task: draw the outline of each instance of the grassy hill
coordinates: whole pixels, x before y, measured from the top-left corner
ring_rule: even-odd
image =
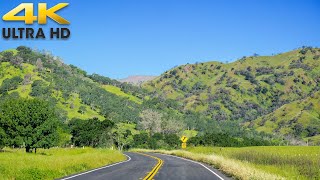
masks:
[[[311,96],[304,99],[295,101],[284,105],[279,108],[273,112],[263,116],[249,123],[244,124],[250,127],[254,127],[256,130],[271,133],[275,132],[285,134],[291,134],[295,136],[309,137],[311,138],[305,138],[306,140],[308,139],[311,143],[320,141],[319,129],[320,125],[320,103],[320,92],[317,92]]]
[[[58,58],[49,53],[32,51],[28,48],[24,47],[17,50],[8,50],[0,53],[0,98],[4,98],[8,96],[20,96],[26,98],[42,98],[50,101],[60,110],[59,114],[67,121],[73,118],[85,119],[94,118],[103,119],[107,117],[116,121],[136,121],[142,100],[128,92],[124,92],[118,87],[111,85],[106,85],[95,81],[84,71],[74,66],[65,64]]]
[[[251,127],[267,133],[280,134],[290,137],[314,139],[320,133],[319,118],[320,111],[317,99],[320,88],[320,48],[315,48],[305,47],[303,48],[273,56],[258,56],[244,57],[234,62],[226,64],[218,62],[209,62],[183,65],[169,70],[150,82],[143,84],[143,87],[156,97],[162,97],[175,100],[180,103],[184,111],[195,111],[205,115],[215,121],[237,121]],[[305,110],[301,112],[302,105],[301,105],[302,100],[307,107],[312,102],[311,110]],[[308,127],[314,128],[315,133],[309,133]],[[287,114],[279,113],[287,106]],[[298,120],[291,121],[289,120],[298,116]],[[300,108],[293,108],[296,104],[300,104]],[[265,123],[261,124],[261,118]]]

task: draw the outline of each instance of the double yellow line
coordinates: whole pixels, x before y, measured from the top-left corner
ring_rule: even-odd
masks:
[[[163,164],[163,160],[157,157],[142,153],[137,153],[139,154],[150,157],[157,160],[157,163],[153,168],[148,174],[148,175],[143,178],[143,180],[153,180],[153,178],[157,173]]]

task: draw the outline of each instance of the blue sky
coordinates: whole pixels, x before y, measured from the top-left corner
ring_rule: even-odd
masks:
[[[263,55],[288,51],[304,45],[311,46],[320,46],[320,1],[313,0],[215,0],[101,0],[81,1],[77,0],[47,0],[48,4],[51,6],[61,2],[70,2],[69,6],[58,13],[70,21],[69,28],[72,34],[71,38],[67,41],[35,40],[24,40],[6,41],[0,38],[0,50],[14,48],[20,45],[26,45],[33,48],[46,49],[63,58],[66,63],[76,65],[90,73],[97,73],[114,78],[123,78],[130,75],[158,75],[176,65],[215,60],[231,62],[245,55],[256,53]],[[28,0],[0,0],[0,15],[2,16],[14,7],[23,2],[46,2],[46,0],[36,1]],[[0,21],[0,27],[25,27],[23,23],[9,23]],[[51,22],[42,28],[48,28],[57,24]]]

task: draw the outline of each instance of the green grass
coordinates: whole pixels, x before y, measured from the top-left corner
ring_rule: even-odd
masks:
[[[290,146],[280,147],[271,146],[269,147],[254,147],[232,148],[208,147],[198,147],[188,148],[187,151],[198,154],[212,155],[212,154],[221,156],[244,162],[247,162],[255,167],[255,168],[290,179],[320,179],[320,146]]]
[[[116,95],[119,96],[127,98],[132,101],[138,104],[142,104],[142,100],[130,94],[128,94],[124,92],[119,88],[114,86],[108,85],[103,85],[102,87],[107,91]]]
[[[23,180],[44,179],[53,179],[84,171],[102,166],[113,163],[125,160],[125,156],[118,151],[111,150],[107,149],[91,149],[93,148],[78,149],[74,148],[72,149],[52,148],[54,149],[44,150],[42,149],[38,150],[37,154],[33,154],[25,153],[23,149],[19,150],[15,149],[6,149],[6,152],[0,152],[0,179],[6,180],[9,179]]]

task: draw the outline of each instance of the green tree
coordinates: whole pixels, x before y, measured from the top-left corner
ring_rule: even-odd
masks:
[[[1,53],[2,57],[1,61],[6,62],[10,62],[12,59],[14,55],[15,54],[11,51],[5,51]]]
[[[18,46],[16,50],[19,52],[17,53],[23,55],[30,54],[32,51],[32,49],[28,47],[24,46],[19,46],[19,48]]]
[[[79,113],[81,114],[85,114],[86,110],[86,107],[84,106],[80,106],[78,110]]]
[[[24,80],[21,77],[17,76],[14,77],[9,79],[9,78],[4,80],[1,85],[0,88],[0,93],[2,94],[4,93],[18,88],[18,85]]]
[[[6,141],[7,139],[5,131],[0,127],[0,150],[6,145]]]
[[[108,145],[110,140],[112,140],[111,133],[111,129],[114,125],[114,123],[108,120],[101,121],[96,118],[95,118],[87,120],[75,119],[74,119],[70,121],[69,126],[71,129],[72,138],[72,142],[77,146],[83,146],[100,147]]]
[[[26,152],[30,152],[34,148],[36,153],[36,148],[49,148],[54,146],[58,141],[59,136],[57,130],[59,123],[57,116],[54,112],[54,108],[51,107],[48,102],[42,100],[36,99],[31,100],[18,98],[19,99],[8,99],[0,105],[0,126],[8,137],[8,145],[19,146],[25,146]]]
[[[175,134],[168,134],[164,136],[164,141],[172,148],[176,148],[181,144],[179,136],[178,136]]]
[[[143,148],[148,148],[148,145],[149,137],[147,133],[139,133],[141,134],[137,134],[133,136],[133,141],[134,139],[133,145],[134,147]]]
[[[119,150],[122,151],[124,148],[132,143],[134,139],[133,138],[134,135],[132,131],[133,131],[131,126],[124,123],[121,123],[117,124],[115,129],[113,131],[113,138]]]
[[[38,97],[44,97],[49,96],[51,95],[51,91],[50,87],[46,86],[45,82],[42,80],[36,80],[32,83],[31,88],[32,86],[32,91],[30,93],[31,96]]]

